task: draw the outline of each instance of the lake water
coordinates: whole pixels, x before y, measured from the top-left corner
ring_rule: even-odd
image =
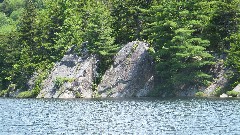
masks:
[[[150,134],[148,135],[156,134],[198,135],[211,134],[221,135],[234,134],[240,134],[240,99],[214,99],[192,98],[176,98],[168,99],[146,98],[118,99],[94,99],[90,100],[78,99],[67,100],[59,99],[8,99],[0,98],[0,134],[7,135],[16,135],[55,134],[114,134]]]

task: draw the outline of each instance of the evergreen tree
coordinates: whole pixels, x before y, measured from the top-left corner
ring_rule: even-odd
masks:
[[[120,0],[113,0],[111,10],[112,8],[111,14],[114,18],[113,26],[114,30],[114,34],[116,38],[116,43],[119,44],[125,44],[129,42],[137,40],[141,40],[141,33],[143,29],[143,26],[146,20],[143,18],[143,14],[142,10],[144,9],[148,9],[151,5],[152,4],[152,0],[137,0],[139,1],[133,0],[128,0],[124,1]]]
[[[209,23],[204,32],[204,35],[210,42],[209,50],[213,50],[214,52],[218,52],[222,53],[230,48],[230,44],[229,39],[232,33],[237,33],[236,28],[237,24],[236,20],[237,14],[237,10],[239,7],[239,3],[237,0],[235,1],[220,1],[202,2],[201,4],[205,6],[205,9],[203,9],[203,13],[204,11],[206,15],[207,13],[209,18],[210,18]]]
[[[79,51],[83,42],[88,41],[87,48],[91,54],[96,56],[99,60],[99,72],[101,76],[110,65],[113,57],[118,49],[119,45],[135,40],[145,40],[149,42],[155,59],[157,75],[160,81],[160,90],[181,90],[193,85],[198,86],[205,84],[211,76],[205,72],[213,62],[211,54],[228,54],[226,63],[233,69],[234,73],[233,79],[239,78],[240,74],[239,21],[240,15],[239,0],[226,1],[212,0],[214,1],[205,0],[199,1],[195,0],[191,1],[174,1],[140,0],[136,1],[130,0],[86,0],[82,1],[76,0],[71,1],[67,0],[4,0],[0,5],[0,89],[7,89],[9,84],[16,83],[19,88],[24,88],[25,83],[33,72],[50,68],[52,63],[62,58],[67,49],[74,45],[77,47],[75,51],[81,55]]]
[[[79,51],[83,42],[83,34],[85,27],[83,21],[85,21],[84,14],[85,14],[84,7],[84,6],[86,2],[76,1],[66,1],[66,8],[64,12],[65,20],[64,20],[61,33],[58,33],[58,37],[57,44],[60,45],[65,45],[65,48],[69,48],[70,46],[75,45],[76,46],[75,50],[78,54],[80,53]]]
[[[35,56],[36,56],[34,61],[36,62],[37,66],[43,66],[42,68],[46,67],[47,65],[60,59],[63,55],[67,47],[67,45],[63,43],[59,43],[61,39],[60,35],[62,32],[65,18],[65,14],[64,13],[66,9],[66,5],[64,0],[59,0],[57,1],[45,1],[43,4],[44,8],[42,10],[38,11],[38,14],[36,18],[36,24],[35,22],[36,27],[34,32],[36,36],[35,35],[34,41],[36,42],[37,46],[37,51],[35,52]],[[62,37],[66,39],[69,37]]]
[[[162,3],[152,7],[150,10],[151,14],[155,14],[155,16],[151,16],[152,23],[149,24],[149,28],[145,31],[149,36],[149,40],[152,44],[155,51],[156,67],[157,73],[160,78],[161,82],[161,90],[181,90],[193,85],[197,86],[202,84],[211,77],[202,71],[204,71],[204,67],[211,64],[210,58],[213,57],[206,51],[206,47],[209,46],[209,41],[202,38],[201,33],[197,24],[201,24],[201,19],[195,14],[194,10],[195,3],[191,2],[180,2],[171,1],[167,2],[162,2]]]
[[[88,48],[90,52],[97,55],[97,56],[100,60],[99,70],[100,74],[103,74],[109,66],[112,61],[112,58],[115,54],[118,49],[118,46],[114,45],[113,29],[111,28],[112,24],[112,18],[110,14],[110,12],[108,8],[103,2],[99,1],[90,1],[88,2],[87,2],[84,8],[85,12],[83,20],[84,27],[83,30],[84,34],[83,35],[83,41],[88,41]]]
[[[17,46],[17,33],[15,32],[11,32],[13,33],[4,33],[4,35],[0,34],[0,87],[1,85],[0,91],[8,88],[8,84],[9,86],[12,80],[15,76],[15,70],[13,66],[19,59],[19,54],[21,50],[19,49],[22,49]]]
[[[19,43],[21,50],[19,58],[19,61],[12,66],[15,68],[15,76],[13,81],[17,83],[20,83],[19,86],[22,86],[21,83],[25,82],[31,75],[34,70],[34,62],[32,58],[34,57],[34,53],[33,53],[36,49],[36,44],[34,40],[35,37],[34,32],[34,26],[36,14],[36,10],[35,5],[33,0],[26,0],[25,7],[21,20],[19,24],[19,30],[18,28],[19,36],[18,43]]]
[[[239,84],[240,80],[240,33],[240,8],[239,10],[240,1],[236,0],[233,0],[231,3],[232,10],[231,12],[234,13],[234,16],[232,16],[231,21],[234,25],[230,27],[229,34],[231,34],[229,39],[228,41],[230,44],[230,48],[228,52],[227,60],[227,64],[230,68],[234,70],[234,74],[231,77],[236,80],[232,80],[236,82],[235,85],[238,84]],[[227,11],[229,12],[231,11]],[[231,28],[232,27],[234,28]]]

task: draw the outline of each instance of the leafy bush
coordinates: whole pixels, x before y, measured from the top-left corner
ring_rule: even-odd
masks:
[[[17,97],[18,98],[33,98],[37,97],[37,96],[40,92],[42,86],[41,86],[43,81],[46,77],[48,73],[47,74],[47,70],[45,71],[41,71],[41,73],[39,73],[37,78],[34,83],[34,86],[32,90],[24,91],[18,94]]]
[[[100,98],[102,96],[96,91],[94,91],[92,95],[92,98]]]
[[[207,95],[203,92],[199,91],[200,92],[196,92],[195,95],[197,97],[205,97]]]
[[[0,97],[2,97],[8,93],[10,91],[6,90],[2,90],[0,93]]]
[[[82,98],[82,96],[80,92],[76,91],[75,96],[77,98]]]
[[[215,89],[212,94],[215,96],[219,97],[223,92],[224,91],[220,88],[222,87],[219,87]]]
[[[72,78],[62,77],[57,77],[54,82],[54,84],[56,88],[60,88],[64,83],[68,82],[72,82],[74,80]]]
[[[228,96],[237,97],[237,96],[239,93],[240,92],[232,91],[227,91],[226,93]]]
[[[147,50],[150,55],[154,56],[155,52],[154,48],[153,47],[149,47],[148,50]]]
[[[36,94],[34,91],[26,91],[19,93],[17,96],[17,98],[32,98],[36,97],[35,93]]]

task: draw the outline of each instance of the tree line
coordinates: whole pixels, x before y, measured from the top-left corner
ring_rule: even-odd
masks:
[[[132,0],[85,0],[81,1],[77,0],[4,0],[0,5],[0,91],[6,92],[12,85],[16,89],[27,90],[26,82],[32,76],[34,72],[43,73],[48,72],[56,61],[60,60],[70,46],[74,45],[80,49],[83,42],[88,41],[88,50],[100,59],[99,72],[101,76],[112,62],[112,58],[123,44],[136,40],[148,42],[151,46],[149,50],[154,59],[156,72],[156,77],[160,85],[156,89],[160,91],[165,90],[170,92],[173,90],[181,90],[193,85],[200,86],[209,84],[213,76],[208,72],[210,67],[216,62],[216,57],[220,55],[226,56],[225,65],[232,69],[233,84],[237,84],[239,80],[240,64],[240,32],[239,28],[240,0],[219,0],[185,1],[181,0],[177,1],[140,0],[136,1]],[[37,95],[40,89],[40,84],[42,77],[35,83],[39,84],[35,90],[34,95]]]

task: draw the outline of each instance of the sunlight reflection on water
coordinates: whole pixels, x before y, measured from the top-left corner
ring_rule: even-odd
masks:
[[[17,134],[137,134],[177,134],[182,135],[187,134],[191,135],[208,134],[240,134],[240,100],[236,99],[211,99],[183,98],[163,99],[149,98],[117,99],[95,99],[91,100],[77,99],[68,100],[58,99],[6,99],[0,98],[0,134],[8,135]]]

